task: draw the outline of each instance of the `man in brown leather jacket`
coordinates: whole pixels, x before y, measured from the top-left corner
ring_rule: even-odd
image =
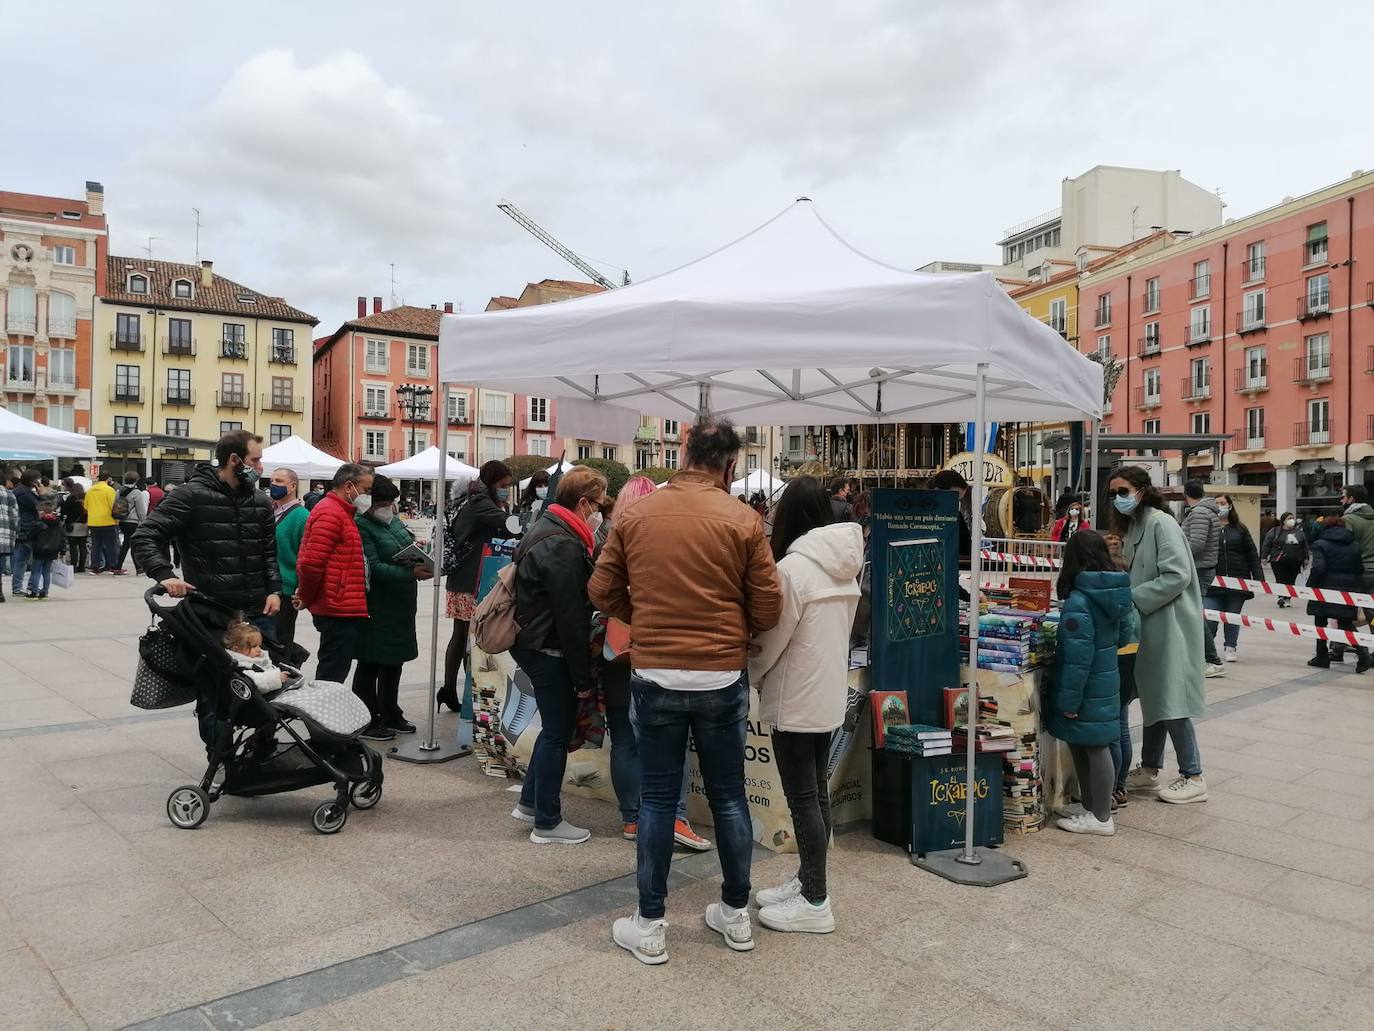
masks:
[[[705,920],[735,952],[753,949],[748,907],[753,840],[744,784],[744,751],[750,698],[746,674],[750,634],[773,628],[781,614],[781,587],[760,517],[728,494],[742,442],[729,420],[708,418],[695,425],[686,444],[685,466],[664,489],[634,505],[614,526],[588,587],[590,599],[604,612],[631,624],[632,702],[641,768],[641,803],[637,842],[639,912],[615,922],[613,939],[646,964],[667,961],[664,913],[676,807],[690,729],[714,819],[723,876],[722,901],[707,907]]]

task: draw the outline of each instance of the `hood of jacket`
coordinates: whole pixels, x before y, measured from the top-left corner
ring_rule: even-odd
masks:
[[[838,587],[847,588],[855,584],[863,565],[863,529],[855,522],[842,522],[816,528],[808,532],[792,543],[785,557],[800,556],[816,566]]]
[[[1219,518],[1220,512],[1217,502],[1211,497],[1205,497],[1189,508],[1187,515],[1191,516],[1194,511],[1200,510],[1204,511],[1215,518]]]
[[[1346,526],[1335,526],[1333,527],[1323,527],[1317,539],[1328,542],[1336,546],[1357,545],[1354,535]]]
[[[231,496],[236,493],[250,493],[251,489],[242,485],[236,490],[225,483],[219,476],[217,467],[207,464],[202,464],[196,468],[190,479],[194,481],[198,481],[207,487],[227,496]]]
[[[1084,595],[1090,604],[1105,620],[1118,621],[1133,605],[1129,572],[1084,571],[1076,575],[1073,588]]]

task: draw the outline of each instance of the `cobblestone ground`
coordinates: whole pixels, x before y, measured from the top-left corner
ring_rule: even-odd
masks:
[[[596,835],[581,848],[536,848],[507,816],[512,796],[468,759],[430,768],[388,764],[385,801],[332,838],[314,834],[307,820],[323,789],[256,800],[224,799],[199,831],[173,830],[162,809],[169,789],[201,773],[199,740],[188,712],[142,713],[127,705],[147,582],[131,577],[88,577],[45,603],[11,602],[0,608],[0,763],[0,1026],[16,1028],[292,1028],[813,1028],[817,1027],[1366,1028],[1374,1007],[1374,675],[1308,670],[1305,642],[1247,631],[1229,677],[1208,682],[1213,715],[1199,727],[1211,801],[1179,808],[1138,797],[1120,816],[1116,838],[1083,840],[1052,830],[1008,842],[1008,851],[1029,863],[1030,878],[992,890],[956,887],[912,869],[900,851],[873,841],[862,826],[839,836],[830,869],[839,928],[831,937],[786,937],[759,929],[755,952],[732,954],[700,918],[716,891],[714,856],[684,857],[676,866],[667,967],[645,969],[609,942],[610,917],[633,909],[633,847],[619,838],[613,808],[574,800],[569,811]],[[760,853],[753,872],[757,885],[786,879],[795,861]],[[419,719],[425,664],[408,666],[402,702]],[[1267,598],[1250,610],[1278,614]]]

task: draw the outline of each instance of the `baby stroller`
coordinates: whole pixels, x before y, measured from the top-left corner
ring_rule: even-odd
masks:
[[[365,705],[343,685],[321,682],[306,684],[298,669],[286,662],[287,650],[266,634],[263,642],[272,661],[293,676],[281,689],[263,692],[238,668],[221,643],[224,629],[237,613],[207,597],[193,592],[175,606],[162,606],[154,598],[167,592],[159,584],[144,595],[155,624],[140,643],[141,660],[132,701],[138,706],[162,708],[195,700],[201,736],[206,745],[208,766],[200,782],[175,788],[167,798],[166,811],[174,827],[193,830],[206,820],[211,805],[223,795],[246,797],[282,793],[324,784],[334,784],[336,797],[315,807],[311,822],[317,833],[335,834],[345,826],[349,808],[371,809],[381,801],[383,774],[380,756],[357,737],[371,719]],[[284,730],[288,741],[277,738]]]

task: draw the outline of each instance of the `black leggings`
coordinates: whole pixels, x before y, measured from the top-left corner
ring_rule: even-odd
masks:
[[[465,657],[470,623],[464,620],[453,620],[453,632],[445,652],[443,690],[447,692],[455,691],[457,687],[458,670]]]
[[[776,763],[792,816],[800,860],[799,876],[803,895],[809,902],[819,903],[827,897],[826,870],[827,851],[832,829],[827,771],[831,733],[797,733],[774,730],[772,736]]]
[[[402,664],[382,664],[358,661],[354,675],[352,690],[367,706],[375,721],[400,720],[404,716],[398,704],[398,695]]]
[[[1081,745],[1070,743],[1069,748],[1077,777],[1080,797],[1085,810],[1091,812],[1098,821],[1105,822],[1111,818],[1112,791],[1115,779],[1115,769],[1108,745]]]
[[[80,573],[86,571],[88,555],[88,537],[84,536],[71,536],[67,538],[72,564],[75,572]]]

